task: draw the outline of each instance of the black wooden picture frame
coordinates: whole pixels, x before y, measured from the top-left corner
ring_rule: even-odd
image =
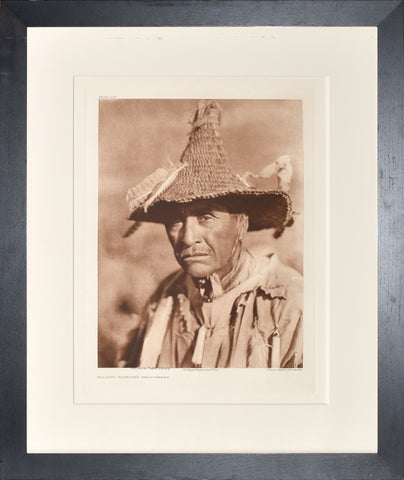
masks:
[[[403,139],[403,0],[342,0],[338,1],[292,0],[210,0],[132,1],[112,0],[3,0],[0,5],[0,215],[0,285],[0,478],[8,480],[33,479],[213,479],[363,479],[398,480],[403,478],[404,397],[403,392],[404,366],[403,325],[404,162]],[[26,454],[26,129],[26,50],[27,26],[212,26],[378,26],[378,119],[379,295],[379,373],[378,454],[230,454],[146,454]]]

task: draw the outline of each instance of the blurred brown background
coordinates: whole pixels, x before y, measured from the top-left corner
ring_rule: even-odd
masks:
[[[120,350],[125,343],[128,333],[136,324],[147,300],[163,278],[178,268],[162,225],[144,224],[129,238],[122,238],[131,223],[127,219],[129,213],[126,198],[126,191],[137,184],[156,169],[178,161],[187,143],[191,117],[199,100],[148,100],[102,99],[99,103],[99,203],[98,244],[98,357],[99,367],[116,367]],[[277,252],[282,260],[302,273],[303,259],[303,147],[302,104],[301,100],[218,100],[222,108],[221,123],[222,136],[232,168],[242,176],[247,170],[256,173],[282,155],[290,155],[293,168],[293,174],[290,192],[294,210],[298,212],[293,226],[287,229],[279,239],[274,239],[270,230],[248,233],[247,244],[251,250],[272,250]],[[258,181],[257,186],[276,188],[276,179]]]

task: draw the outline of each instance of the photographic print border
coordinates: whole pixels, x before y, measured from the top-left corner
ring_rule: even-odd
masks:
[[[76,479],[90,476],[98,480],[110,478],[191,478],[234,479],[282,478],[295,479],[352,478],[401,479],[403,474],[403,373],[402,314],[403,197],[403,2],[386,0],[374,1],[222,1],[155,1],[46,1],[4,0],[1,5],[1,112],[0,151],[2,219],[1,259],[2,263],[0,315],[1,363],[1,445],[0,478],[11,479],[36,478],[47,479],[56,478]],[[26,31],[28,26],[161,26],[227,25],[326,26],[378,26],[379,44],[379,170],[379,449],[378,454],[360,454],[214,455],[210,454],[166,455],[58,455],[26,455],[26,232],[26,141]]]

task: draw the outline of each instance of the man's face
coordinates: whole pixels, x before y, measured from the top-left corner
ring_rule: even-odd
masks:
[[[217,201],[211,200],[199,200],[178,207],[166,224],[166,230],[177,260],[185,272],[196,278],[203,278],[215,273],[221,278],[231,269],[233,256],[248,227],[248,222],[245,215],[231,214],[224,205]]]

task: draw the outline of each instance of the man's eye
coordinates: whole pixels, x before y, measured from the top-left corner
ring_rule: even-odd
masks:
[[[198,216],[198,221],[201,223],[206,222],[212,220],[213,220],[213,216],[210,214],[206,214]]]
[[[179,219],[171,221],[168,223],[168,227],[171,231],[171,229],[176,229],[181,228],[182,225],[182,221]]]

